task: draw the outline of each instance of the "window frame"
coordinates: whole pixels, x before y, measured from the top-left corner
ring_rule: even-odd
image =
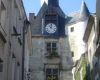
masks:
[[[74,57],[74,52],[72,50],[71,54],[72,52],[72,57]]]
[[[59,69],[53,68],[49,68],[45,69],[45,80],[47,80],[47,76],[57,76],[58,80],[59,80]],[[52,70],[51,71],[51,74],[47,74],[46,71],[48,69]],[[56,75],[55,73],[54,75],[53,70],[57,70],[58,72]]]
[[[54,51],[51,49],[55,48],[57,52],[58,50],[58,46],[56,41],[53,41],[49,42],[49,41],[45,43],[45,48],[46,52],[48,52],[47,48],[50,48],[48,47],[47,46],[47,44],[50,43],[51,47],[50,47],[51,50],[50,51]],[[52,47],[53,42],[54,43],[56,43],[56,47]]]
[[[70,30],[70,32],[74,32],[74,27],[71,27]]]

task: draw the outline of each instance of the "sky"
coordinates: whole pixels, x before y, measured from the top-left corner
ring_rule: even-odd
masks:
[[[82,1],[82,0],[59,0],[59,4],[61,8],[64,12],[66,14],[68,14],[72,12],[79,11],[81,7]],[[28,18],[29,14],[30,13],[35,13],[35,15],[37,15],[41,7],[41,0],[23,0],[24,5],[27,16]],[[91,13],[97,12],[96,11],[96,0],[84,0],[85,1],[88,8]]]

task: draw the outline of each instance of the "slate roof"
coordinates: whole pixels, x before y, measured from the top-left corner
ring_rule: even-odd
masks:
[[[79,20],[79,17],[78,19],[80,11],[78,11],[76,12],[71,13],[66,16],[66,23],[73,23]]]
[[[67,15],[66,16],[66,24],[70,24],[81,20],[85,20],[89,18],[90,13],[86,5],[85,1],[82,1],[81,10],[76,12],[71,13]]]
[[[39,35],[43,36],[42,33],[42,20],[45,14],[49,8],[52,8],[54,12],[55,10],[55,14],[56,12],[58,14],[60,19],[59,20],[60,32],[59,32],[62,36],[64,33],[65,32],[61,30],[64,29],[65,23],[65,15],[61,8],[58,6],[59,7],[54,6],[50,5],[52,6],[49,6],[45,3],[44,3],[39,12],[35,20],[34,21],[31,26],[32,28],[32,35],[35,36],[33,35],[41,36]],[[62,32],[61,33],[61,31],[62,31]]]
[[[62,10],[59,6],[59,2],[57,2],[59,0],[54,0],[57,1],[53,3],[49,3],[54,5],[47,5],[44,1],[44,3],[39,12],[36,18],[32,24],[31,23],[32,31],[32,35],[37,35],[41,36],[39,35],[43,36],[42,33],[43,18],[45,14],[48,10],[48,9],[52,9],[52,12],[57,13],[59,17],[59,23],[58,21],[59,29],[59,33],[60,35],[64,35],[65,33],[65,29],[64,31],[65,27],[65,24],[69,24],[74,23],[81,20],[85,20],[89,18],[90,13],[84,1],[82,3],[81,10],[70,14],[66,16]]]
[[[42,20],[44,13],[44,11],[45,13],[47,9],[47,5],[48,4],[44,3],[39,12],[35,20],[34,21],[31,25],[32,31],[32,36],[34,34],[39,35],[37,34],[42,34]]]
[[[89,17],[90,13],[86,5],[85,1],[82,1],[82,4],[79,17],[80,20],[84,19]]]

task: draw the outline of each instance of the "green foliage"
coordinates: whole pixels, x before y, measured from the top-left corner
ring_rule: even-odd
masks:
[[[57,51],[49,51],[48,50],[47,55],[54,56],[58,55]]]
[[[79,69],[83,68],[82,72],[82,76],[83,80],[88,80],[87,67],[87,62],[85,58],[86,57],[82,58],[82,61]],[[80,80],[80,70],[78,70],[75,74],[75,80]]]
[[[82,61],[81,67],[83,67],[82,74],[83,80],[88,80],[87,67],[87,63],[85,58],[83,58]]]
[[[45,80],[55,80],[57,78],[54,76],[50,77],[46,77],[48,78]]]
[[[80,72],[78,70],[75,74],[75,80],[80,80]]]

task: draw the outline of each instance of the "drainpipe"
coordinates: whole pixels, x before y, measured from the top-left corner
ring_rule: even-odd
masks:
[[[24,80],[24,63],[25,51],[25,36],[27,32],[29,24],[30,24],[28,20],[26,20],[24,21],[23,32],[23,39],[22,52],[22,80]]]

